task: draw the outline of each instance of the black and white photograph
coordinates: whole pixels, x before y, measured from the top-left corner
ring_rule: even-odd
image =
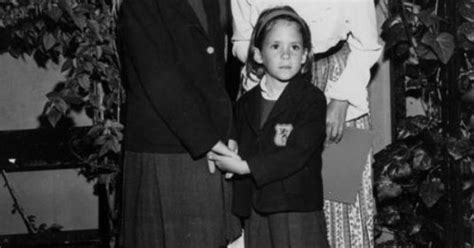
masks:
[[[0,0],[0,248],[474,248],[474,0]]]

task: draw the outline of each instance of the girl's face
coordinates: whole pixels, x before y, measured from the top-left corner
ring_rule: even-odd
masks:
[[[294,22],[283,20],[277,20],[273,26],[268,32],[263,41],[261,49],[256,48],[254,56],[254,60],[258,63],[263,64],[267,76],[271,80],[276,80],[280,82],[287,82],[300,72],[302,66],[306,61],[307,54],[308,50],[303,47],[303,40],[302,35],[299,30],[299,26]]]

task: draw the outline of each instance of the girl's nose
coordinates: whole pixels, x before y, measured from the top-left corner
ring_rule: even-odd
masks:
[[[283,49],[282,54],[281,53],[282,58],[286,59],[290,58],[290,49]]]

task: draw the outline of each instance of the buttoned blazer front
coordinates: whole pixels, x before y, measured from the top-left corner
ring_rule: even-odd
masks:
[[[195,158],[201,157],[219,140],[225,141],[230,133],[232,121],[232,105],[225,88],[224,79],[224,39],[223,28],[220,21],[219,0],[202,0],[207,18],[207,27],[203,27],[194,11],[186,0],[125,0],[122,6],[119,21],[120,52],[123,69],[123,76],[127,93],[125,115],[125,134],[124,145],[125,150],[140,152],[169,153],[188,152]]]
[[[296,76],[287,86],[275,104],[264,124],[260,128],[260,121],[261,87],[256,87],[242,96],[236,107],[236,130],[239,147],[239,154],[248,164],[252,175],[237,177],[234,180],[233,211],[236,215],[245,217],[249,215],[252,207],[257,211],[263,213],[269,213],[289,211],[312,211],[321,209],[323,204],[321,170],[321,155],[325,133],[326,103],[324,94],[301,76]],[[282,144],[275,127],[281,125],[293,128],[282,146]]]

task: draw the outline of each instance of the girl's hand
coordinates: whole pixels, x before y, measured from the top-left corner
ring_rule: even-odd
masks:
[[[219,141],[211,150],[213,152],[217,154],[226,156],[240,158],[235,151],[234,151],[223,143],[224,142]],[[234,140],[232,143],[235,142],[235,148],[234,146],[235,150],[237,145],[235,141]]]
[[[209,171],[212,175],[215,172],[216,168],[215,161],[209,159],[211,153],[225,155],[225,156],[234,157],[240,159],[236,152],[233,151],[222,142],[220,141],[218,141],[212,148],[210,152],[207,153],[208,161],[208,165]],[[236,147],[237,147],[237,143],[236,142],[232,140],[232,141],[236,143],[232,145]],[[230,139],[229,142],[230,144]]]
[[[235,140],[231,139],[229,139],[228,144],[229,149],[238,154],[238,144]],[[234,174],[230,172],[226,172],[225,175],[225,179],[230,179],[232,178]]]
[[[326,144],[333,143],[338,143],[342,139],[344,128],[344,124],[349,103],[346,101],[336,100],[332,99],[329,103],[327,107],[326,126]]]
[[[237,141],[233,140],[234,139],[229,139],[228,142],[228,148],[232,151],[237,154],[238,152],[238,145]]]
[[[240,157],[235,157],[225,156],[214,153],[213,154],[212,152],[208,154],[208,159],[214,161],[216,166],[221,170],[224,171],[240,175],[250,174],[250,170],[246,161],[241,160]]]

